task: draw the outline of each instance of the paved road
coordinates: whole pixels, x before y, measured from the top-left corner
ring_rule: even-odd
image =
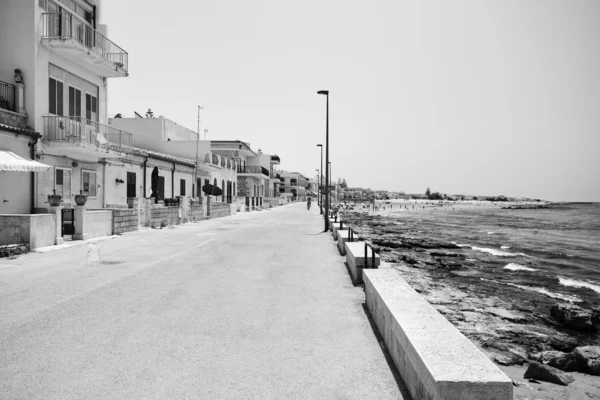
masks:
[[[309,212],[302,203],[266,211],[249,213],[167,229],[132,233],[45,253],[31,253],[12,260],[0,259],[0,399],[403,399],[402,395],[362,307],[364,292],[353,285],[329,234],[321,234],[322,222],[315,207]]]

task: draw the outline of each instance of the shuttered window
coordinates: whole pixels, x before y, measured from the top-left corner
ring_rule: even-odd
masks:
[[[96,197],[97,193],[97,183],[96,172],[90,171],[82,171],[82,186],[83,194],[92,197]]]
[[[63,83],[53,78],[49,78],[49,112],[50,114],[62,116],[63,114]]]

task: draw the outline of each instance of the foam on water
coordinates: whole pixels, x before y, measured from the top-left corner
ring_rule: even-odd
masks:
[[[500,250],[488,248],[482,248],[474,246],[471,246],[472,250],[483,252],[496,256],[503,257],[515,257],[519,256],[530,257],[525,254],[523,253],[515,253],[505,252]]]
[[[505,245],[502,245],[501,248],[502,249],[508,249],[512,246]]]
[[[524,266],[516,263],[509,263],[504,267],[502,268],[514,271],[522,270],[525,271],[537,271],[537,269],[529,267]]]
[[[573,287],[578,287],[587,288],[592,290],[598,293],[600,293],[600,284],[579,280],[558,276],[559,282],[561,285]]]
[[[540,287],[533,287],[515,284],[507,282],[499,282],[499,281],[482,278],[480,278],[481,280],[514,287],[524,290],[531,291],[543,294],[549,296],[549,297],[571,302],[582,302],[582,300],[575,296],[570,296],[552,292],[544,288]]]

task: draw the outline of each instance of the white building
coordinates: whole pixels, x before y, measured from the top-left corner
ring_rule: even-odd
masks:
[[[131,134],[107,126],[107,88],[109,78],[128,77],[128,53],[108,37],[106,25],[101,24],[102,0],[1,0],[0,5],[0,80],[9,81],[17,68],[22,72],[24,87],[24,109],[27,113],[27,126],[42,135],[36,149],[40,161],[53,167],[50,171],[36,173],[34,188],[36,210],[47,210],[47,196],[55,190],[62,195],[65,206],[70,206],[75,195],[81,191],[88,196],[88,206],[99,209],[106,205],[108,192],[121,190],[115,183],[106,182],[103,176],[105,163],[123,158],[133,142]]]

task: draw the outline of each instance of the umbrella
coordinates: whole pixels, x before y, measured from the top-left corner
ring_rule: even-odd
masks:
[[[209,184],[205,184],[202,188],[202,190],[205,194],[210,195],[219,196],[223,194],[223,193],[222,189],[215,185]]]

